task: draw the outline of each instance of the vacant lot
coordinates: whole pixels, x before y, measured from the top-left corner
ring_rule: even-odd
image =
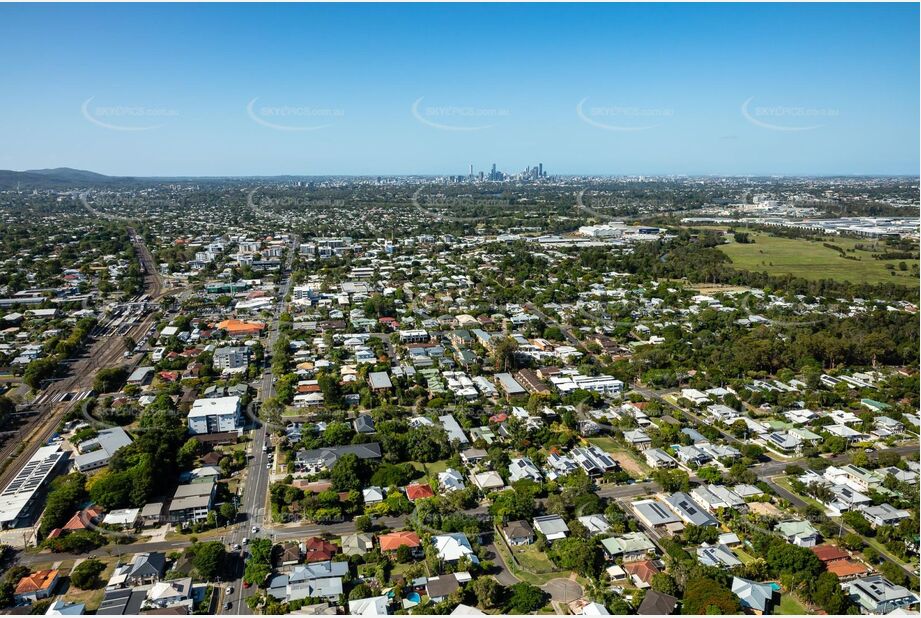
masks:
[[[876,244],[875,251],[856,249],[856,245],[873,246],[873,241],[842,238],[829,238],[823,241],[774,237],[763,233],[749,232],[755,243],[743,244],[736,243],[730,238],[729,244],[719,247],[737,268],[775,274],[789,274],[811,280],[827,278],[858,283],[893,283],[908,286],[917,286],[919,282],[918,271],[918,260],[879,260],[872,256],[887,249],[883,243]],[[826,247],[824,243],[840,247],[845,253]],[[906,270],[900,270],[900,262],[904,262]],[[887,269],[887,265],[892,265],[894,270]]]

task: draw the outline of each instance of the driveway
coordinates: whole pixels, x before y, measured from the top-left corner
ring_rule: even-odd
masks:
[[[582,597],[583,591],[581,585],[571,579],[557,578],[547,582],[542,588],[546,592],[551,595],[552,600],[563,603],[568,603],[573,601]]]
[[[493,557],[493,562],[498,570],[494,575],[495,579],[502,585],[508,587],[520,582],[511,572],[508,568],[501,554],[498,552],[494,542],[490,542],[486,547]]]

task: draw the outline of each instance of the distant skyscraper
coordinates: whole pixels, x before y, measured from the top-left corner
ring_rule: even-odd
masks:
[[[541,163],[539,163],[538,168],[538,177],[541,178],[543,177],[543,164]]]

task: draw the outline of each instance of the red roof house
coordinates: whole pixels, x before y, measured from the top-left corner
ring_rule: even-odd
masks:
[[[404,489],[407,496],[410,501],[415,501],[421,499],[434,497],[434,493],[432,489],[429,485],[420,483],[414,483],[406,486]]]

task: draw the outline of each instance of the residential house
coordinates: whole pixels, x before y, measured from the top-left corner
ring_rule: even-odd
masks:
[[[446,562],[452,563],[465,558],[476,564],[480,563],[466,535],[460,532],[432,536],[432,543],[440,559]]]
[[[430,498],[434,497],[434,492],[428,484],[416,482],[418,483],[412,483],[403,488],[407,497],[411,502],[415,502],[416,500]]]
[[[644,589],[649,588],[651,584],[653,576],[661,571],[654,561],[648,559],[628,563],[623,566],[623,570],[627,573],[637,588]]]
[[[270,579],[267,587],[269,596],[286,601],[302,600],[308,598],[321,598],[331,602],[337,602],[344,591],[342,578],[348,574],[349,566],[348,562],[330,561],[326,561],[295,566],[289,575],[278,575]]]
[[[485,471],[471,475],[471,479],[475,485],[483,491],[487,492],[495,490],[499,490],[505,487],[504,481],[497,471]]]
[[[406,546],[416,554],[420,553],[421,543],[419,536],[415,532],[409,531],[398,531],[381,535],[377,538],[381,553],[389,553],[396,552],[402,546]]]
[[[737,577],[733,577],[730,590],[738,597],[742,607],[750,613],[757,615],[763,615],[770,614],[772,609],[779,603],[779,592],[769,584],[757,582]]]
[[[518,520],[507,523],[502,529],[503,535],[509,544],[513,546],[529,545],[534,542],[534,531],[530,524],[524,520]]]
[[[544,535],[549,542],[564,538],[568,535],[569,529],[562,517],[553,514],[535,517],[533,520],[533,525],[535,529]]]
[[[617,471],[619,467],[618,462],[594,444],[586,447],[578,447],[571,450],[570,455],[575,462],[591,477],[598,477],[606,473]]]
[[[681,492],[678,492],[666,497],[666,501],[675,513],[687,524],[692,524],[698,526],[715,526],[719,523],[712,516],[700,507],[688,494]]]
[[[650,530],[661,533],[667,531],[673,533],[682,530],[684,527],[679,518],[671,508],[658,500],[652,499],[646,499],[633,502],[631,506],[639,521]]]
[[[192,581],[190,577],[166,581],[160,581],[152,585],[147,591],[145,606],[157,608],[162,608],[175,607],[179,605],[183,605],[187,607],[187,613],[189,613],[193,604],[191,595]]]
[[[646,593],[637,610],[637,615],[655,615],[659,616],[666,615],[670,615],[674,613],[678,603],[678,599],[670,595],[655,590],[650,589]]]
[[[342,551],[343,554],[348,556],[355,555],[363,555],[372,550],[374,546],[373,538],[372,534],[356,532],[351,534],[345,535],[340,538]]]
[[[641,451],[648,449],[651,446],[652,440],[644,431],[639,429],[635,430],[623,431],[624,438],[627,443]]]
[[[542,475],[537,467],[530,458],[526,457],[520,458],[511,458],[509,466],[509,481],[514,482],[523,479],[529,479],[535,482],[540,483],[543,479]]]
[[[452,468],[448,468],[442,472],[438,473],[438,484],[440,489],[444,492],[449,492],[465,489],[464,479],[463,475],[458,471]]]
[[[673,468],[678,466],[677,461],[662,449],[654,448],[648,448],[643,452],[647,463],[650,467],[659,469],[664,468]]]
[[[163,576],[165,572],[166,559],[165,554],[158,552],[146,552],[135,554],[130,562],[116,566],[107,584],[107,589],[113,589],[125,587],[148,585],[158,582]]]
[[[611,526],[604,514],[594,514],[592,515],[579,516],[578,521],[586,530],[592,536],[606,533],[611,527]]]
[[[743,498],[728,488],[720,485],[709,484],[696,487],[691,491],[691,495],[695,501],[711,513],[715,513],[717,509],[726,508],[732,508],[744,513],[748,510],[747,504]]]
[[[338,552],[340,547],[320,537],[315,536],[306,539],[304,543],[304,548],[305,562],[310,563],[330,561]]]
[[[858,509],[867,519],[874,529],[880,526],[886,525],[893,526],[898,525],[902,520],[907,519],[911,516],[908,510],[901,509],[897,509],[887,503],[876,506],[870,505],[861,505]]]
[[[884,576],[874,575],[845,583],[842,587],[846,590],[851,598],[861,609],[862,613],[878,615],[887,614],[899,609],[907,609],[918,604],[919,600],[915,594],[903,586],[894,584]]]
[[[14,591],[14,597],[17,603],[35,602],[50,597],[58,583],[59,579],[59,571],[55,569],[49,570],[42,570],[34,572],[20,579]]]
[[[427,579],[425,587],[426,593],[433,603],[439,603],[445,601],[450,595],[459,590],[461,583],[459,580],[458,575],[465,579],[470,577],[468,573],[466,577],[458,573],[451,573],[435,577],[431,577]]]
[[[348,600],[348,615],[353,616],[383,616],[389,614],[389,609],[390,599],[386,594],[378,596],[352,600]]]
[[[632,532],[605,539],[601,541],[607,560],[614,560],[621,557],[624,563],[639,560],[643,560],[655,553],[656,546],[644,532]]]
[[[820,537],[819,533],[809,522],[793,520],[779,523],[774,529],[789,542],[800,547],[813,547],[817,544]]]
[[[696,553],[698,561],[701,565],[729,569],[739,566],[743,564],[727,546],[723,545],[710,545],[705,543],[696,549]]]

